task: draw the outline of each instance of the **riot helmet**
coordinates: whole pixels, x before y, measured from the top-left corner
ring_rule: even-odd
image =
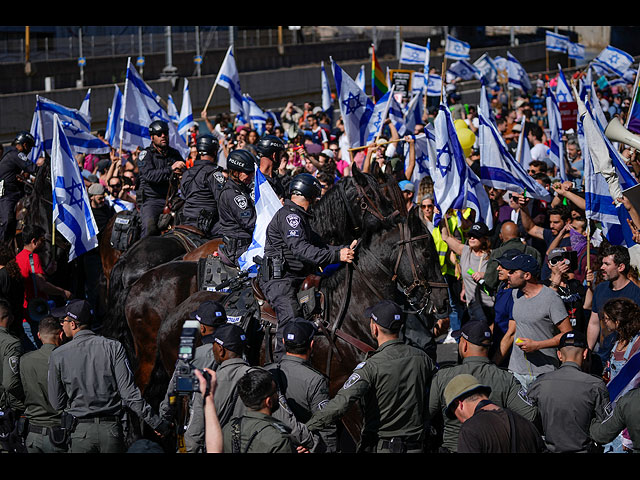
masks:
[[[35,140],[31,133],[25,131],[21,131],[16,136],[14,141],[14,145],[24,144],[30,149],[34,147],[35,145]]]
[[[215,157],[219,148],[219,144],[217,140],[213,135],[209,134],[204,134],[197,137],[196,146],[198,154],[203,155],[207,155]]]
[[[156,120],[149,125],[149,132],[150,136],[159,135],[163,133],[167,134],[168,136],[169,132],[169,128],[168,123],[160,120]]]
[[[295,176],[292,180],[289,186],[289,193],[292,195],[300,195],[311,201],[313,201],[321,196],[322,187],[319,181],[312,175],[308,173],[302,173]]]
[[[256,151],[261,155],[265,157],[271,157],[275,153],[283,152],[286,148],[285,144],[281,139],[276,136],[272,135],[265,135],[259,139],[256,145]]]
[[[227,158],[227,169],[229,170],[251,174],[255,172],[256,158],[250,151],[242,149],[236,149],[231,152]]]

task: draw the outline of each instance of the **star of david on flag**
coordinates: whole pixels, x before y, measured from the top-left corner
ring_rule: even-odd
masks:
[[[445,57],[455,59],[457,60],[462,59],[470,60],[470,45],[466,42],[459,40],[452,36],[448,35],[446,40],[445,49]]]
[[[91,209],[87,192],[84,186],[84,182],[59,118],[57,113],[54,117],[54,127],[51,154],[51,168],[53,212],[52,216],[55,227],[71,245],[68,261],[72,261],[75,258],[98,246],[98,229]]]

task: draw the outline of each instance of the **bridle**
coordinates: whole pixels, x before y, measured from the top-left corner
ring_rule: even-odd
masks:
[[[363,214],[363,219],[365,213],[369,213],[379,220],[384,224],[390,223],[394,218],[400,214],[400,211],[396,209],[389,216],[384,216],[368,193],[372,188],[369,184],[366,189],[356,182],[354,180],[354,186],[357,193],[356,202],[359,206]],[[339,191],[340,195],[352,224],[357,234],[362,230],[362,221],[357,220],[351,208],[351,203],[346,196],[344,184],[340,186]]]

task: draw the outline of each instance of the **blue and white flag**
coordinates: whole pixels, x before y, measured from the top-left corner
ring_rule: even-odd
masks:
[[[575,60],[585,60],[585,47],[583,44],[570,42],[568,50],[568,58]]]
[[[407,131],[405,123],[405,114],[406,110],[397,100],[395,95],[392,95],[389,99],[388,117],[391,122],[400,136],[404,136]]]
[[[491,203],[487,193],[481,181],[467,164],[466,167],[466,180],[464,186],[464,207],[473,209],[476,213],[475,218],[475,222],[482,222],[491,230],[493,227],[493,219]]]
[[[53,221],[56,228],[67,240],[71,245],[68,262],[98,246],[98,229],[91,208],[87,192],[71,146],[66,137],[62,123],[58,115],[53,114],[53,135],[51,153],[51,173],[52,185]]]
[[[88,89],[88,90],[79,109],[79,112],[85,116],[89,122],[90,125],[91,121],[90,104],[91,93],[91,89]]]
[[[398,130],[399,135],[410,134],[414,132],[416,125],[420,124],[424,124],[423,117],[423,95],[421,92],[414,95],[408,103],[404,117],[405,130],[401,134]]]
[[[545,37],[545,44],[546,50],[558,52],[563,53],[567,52],[570,41],[568,36],[557,34],[553,32],[547,30]]]
[[[182,102],[178,125],[178,133],[185,141],[188,144],[187,140],[189,128],[197,123],[194,120],[192,109],[192,105],[189,88],[189,82],[185,77],[184,81]]]
[[[178,125],[180,116],[177,106],[171,94],[168,94],[167,108],[167,112],[170,119],[176,126]]]
[[[190,150],[185,141],[178,134],[177,127],[171,120],[169,116],[160,103],[161,98],[142,80],[129,57],[123,99],[123,120],[121,133],[123,148],[132,151],[139,147],[146,148],[152,143],[149,132],[149,126],[153,121],[160,120],[166,122],[169,128],[169,145],[179,151],[183,158],[187,158]]]
[[[553,92],[548,90],[546,99],[547,113],[549,125],[549,142],[548,157],[558,168],[558,174],[561,180],[565,181],[569,180],[566,171],[564,156],[564,143],[562,139],[563,132],[562,127],[561,116],[558,104]]]
[[[550,202],[553,198],[549,191],[532,178],[522,166],[513,158],[506,145],[502,136],[493,122],[489,118],[487,106],[478,109],[479,127],[480,173],[480,178],[483,185],[491,186],[498,189],[507,190],[521,193],[526,191],[528,196]],[[481,95],[485,95],[485,89],[483,85]]]
[[[457,61],[448,67],[448,71],[457,77],[463,80],[481,79],[481,75],[479,70],[472,64],[466,60],[462,59]]]
[[[519,136],[517,149],[516,160],[524,169],[528,171],[528,167],[532,160],[531,153],[531,149],[527,138],[526,131],[526,116],[523,116],[521,123],[521,130]]]
[[[432,123],[428,123],[421,134],[411,137],[414,139],[415,157],[415,166],[410,181],[413,182],[417,189],[423,177],[430,176],[429,166],[430,164],[429,158],[436,155],[435,140],[435,131]],[[405,171],[409,167],[410,157],[410,149],[405,147]]]
[[[365,71],[365,67],[366,66],[362,65],[358,74],[355,81],[359,88],[363,91],[365,91],[366,81]]]
[[[374,111],[375,106],[373,102],[357,84],[331,59],[333,71],[340,111],[344,122],[346,137],[348,141],[348,148],[354,148],[366,145],[369,123]]]
[[[119,144],[121,130],[123,97],[122,93],[117,85],[114,85],[114,94],[111,107],[109,111],[105,133],[105,139],[113,148],[118,148]]]
[[[400,54],[399,63],[403,64],[418,65],[424,65],[426,60],[427,52],[427,47],[422,46],[414,43],[403,41],[401,46],[401,50]]]
[[[387,91],[376,103],[367,127],[366,145],[375,142],[382,130],[385,120],[387,119],[390,106],[394,91],[394,86],[391,90]]]
[[[427,88],[426,92],[427,96],[437,97],[441,96],[442,92],[442,79],[440,75],[434,74],[429,74],[428,77]]]
[[[558,63],[558,69],[559,69],[556,89],[555,90],[555,96],[558,103],[565,102],[572,102],[574,101],[572,92],[560,65]]]
[[[246,251],[239,257],[238,263],[242,271],[250,271],[253,275],[257,273],[257,267],[254,261],[254,257],[259,256],[264,257],[264,247],[266,243],[266,231],[268,226],[276,212],[283,206],[269,183],[258,167],[256,167],[254,186],[254,192],[256,216],[256,220],[253,235],[252,242]]]
[[[322,101],[322,111],[326,112],[332,108],[333,104],[333,100],[331,96],[331,92],[330,85],[324,63],[322,60],[321,65],[321,79]]]
[[[416,71],[412,73],[411,90],[411,94],[412,96],[420,93],[425,94],[427,85],[425,82],[425,75],[421,72]]]
[[[78,110],[66,107],[43,97],[36,95],[36,106],[34,114],[37,118],[32,121],[32,129],[31,133],[36,141],[36,145],[30,153],[29,158],[35,162],[45,151],[50,154],[54,130],[54,115],[58,115],[68,141],[75,153],[86,153],[101,154],[110,153],[110,147],[104,141],[90,133],[90,126],[87,117]]]
[[[445,46],[445,58],[449,58],[457,60],[462,59],[470,59],[470,45],[466,42],[457,39],[450,35],[447,35]]]
[[[493,59],[486,53],[485,53],[473,63],[473,64],[480,73],[481,80],[484,85],[491,87],[497,85],[497,67]]]
[[[465,157],[459,142],[449,109],[445,103],[440,103],[439,112],[434,120],[435,140],[435,154],[429,156],[429,172],[433,181],[435,202],[440,213],[434,219],[434,225],[438,225],[441,217],[445,215],[450,208],[458,210],[464,208],[465,192],[465,184],[467,180],[467,167]]]
[[[531,84],[527,73],[516,58],[509,52],[507,52],[507,69],[509,80],[509,85],[519,89],[526,93],[531,89]]]
[[[240,83],[239,74],[237,68],[233,51],[233,44],[228,49],[215,81],[213,85],[219,85],[227,89],[230,95],[230,111],[234,113],[242,112],[243,105],[242,98],[242,91]]]
[[[614,74],[623,77],[625,72],[633,63],[633,57],[627,53],[610,45],[604,48],[597,57],[593,61],[593,63],[604,67]]]
[[[431,51],[430,42],[430,38],[429,38],[426,45],[425,60],[423,66],[423,73],[425,78],[427,78],[429,74],[430,66],[430,55]]]
[[[244,111],[246,116],[245,118],[254,130],[256,130],[259,136],[262,136],[264,132],[266,120],[268,116],[252,98],[249,94],[243,94],[243,99]]]

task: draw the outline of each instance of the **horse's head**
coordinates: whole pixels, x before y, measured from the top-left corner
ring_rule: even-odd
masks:
[[[393,225],[398,219],[398,214],[402,214],[402,202],[398,203],[392,192],[395,183],[398,192],[400,192],[397,182],[392,182],[385,178],[383,183],[373,175],[360,171],[354,163],[352,170],[352,176],[345,179],[345,190],[351,201],[352,208],[360,217],[361,228],[366,231],[375,232]]]

